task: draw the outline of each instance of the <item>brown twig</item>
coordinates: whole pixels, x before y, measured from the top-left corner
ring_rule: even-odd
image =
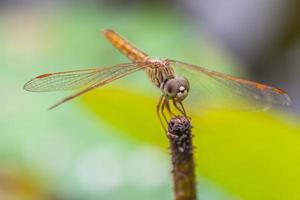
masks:
[[[169,137],[172,160],[173,169],[172,171],[173,175],[175,198],[177,200],[196,200],[197,197],[196,192],[195,167],[194,160],[192,139],[191,128],[191,123],[186,117],[182,116],[178,116],[171,119],[169,123],[168,132],[168,137]]]

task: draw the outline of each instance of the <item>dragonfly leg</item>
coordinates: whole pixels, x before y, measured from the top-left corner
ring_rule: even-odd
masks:
[[[167,124],[168,124],[168,121],[166,117],[164,112],[166,104],[166,98],[164,97],[161,108],[161,113],[163,117]]]
[[[181,101],[179,102],[178,102],[174,100],[173,99],[173,103],[174,107],[183,115],[186,116],[186,112],[183,105]],[[178,105],[179,103],[180,107]]]
[[[166,107],[169,114],[171,118],[176,116],[176,114],[172,112],[170,106],[169,101],[170,100],[166,99]]]
[[[167,132],[166,128],[163,122],[161,117],[160,110],[162,106],[162,103],[165,97],[166,96],[162,95],[159,100],[158,105],[157,103],[157,108],[156,112],[157,110],[157,115],[162,126],[165,132]],[[165,119],[165,116],[164,117]]]

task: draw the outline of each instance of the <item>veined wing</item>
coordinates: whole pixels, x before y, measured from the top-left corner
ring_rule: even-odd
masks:
[[[31,80],[24,85],[24,89],[28,91],[35,92],[46,92],[53,91],[68,90],[80,88],[80,87],[94,84],[103,79],[130,71],[133,69],[138,68],[137,63],[125,63],[127,64],[122,64],[110,67],[104,68],[100,68],[88,69],[69,71],[63,72],[51,73],[40,75]]]
[[[179,75],[184,76],[190,81],[190,94],[191,98],[188,100],[193,104],[202,104],[209,107],[227,108],[236,110],[259,110],[267,108],[273,105],[291,105],[291,100],[287,93],[281,89],[262,84],[214,71],[201,67],[179,61],[172,60],[168,60],[172,66]]]
[[[122,64],[110,67],[97,69],[92,69],[71,71],[54,73],[46,74],[38,76],[28,82],[24,85],[24,89],[30,91],[38,92],[55,91],[73,89],[79,88],[83,86],[88,86],[88,87],[77,93],[64,99],[48,109],[51,109],[65,102],[75,98],[91,90],[104,85],[114,80],[118,79],[136,71],[140,70],[148,66],[144,63],[129,63],[127,64]]]

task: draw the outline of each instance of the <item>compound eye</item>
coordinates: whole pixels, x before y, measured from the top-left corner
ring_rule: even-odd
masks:
[[[179,83],[175,79],[171,79],[167,81],[165,85],[165,92],[169,98],[171,98],[175,97],[178,92]]]
[[[189,91],[189,83],[187,79],[183,77],[179,77],[177,78],[181,85],[181,87],[188,91]]]
[[[187,79],[183,77],[176,77],[176,81],[177,80],[179,84],[178,89],[178,91],[175,98],[179,101],[182,101],[187,97],[189,89],[189,83]]]

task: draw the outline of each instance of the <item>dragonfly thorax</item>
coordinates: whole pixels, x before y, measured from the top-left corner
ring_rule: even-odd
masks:
[[[166,60],[158,59],[148,59],[146,62],[146,64],[150,66],[145,69],[145,70],[147,74],[151,80],[158,88],[162,89],[163,86],[166,81],[166,80],[171,79],[175,77],[175,73],[173,69],[170,65]]]
[[[184,100],[188,95],[189,89],[189,83],[187,79],[183,77],[177,76],[176,77],[166,80],[166,81],[163,86],[163,92],[166,96],[167,98],[172,99],[173,99],[180,102]]]

